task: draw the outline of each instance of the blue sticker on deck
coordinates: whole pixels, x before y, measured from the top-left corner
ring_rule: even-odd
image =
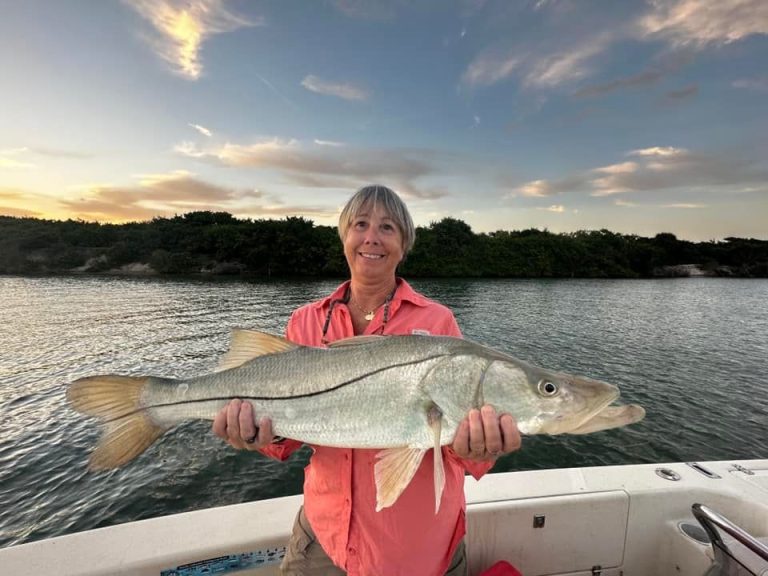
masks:
[[[287,552],[285,547],[269,548],[269,549],[208,559],[182,565],[174,568],[161,571],[160,576],[206,576],[230,573],[246,569],[256,569],[280,563]]]

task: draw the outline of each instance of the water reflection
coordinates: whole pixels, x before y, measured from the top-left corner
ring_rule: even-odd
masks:
[[[0,546],[69,532],[170,513],[300,492],[307,449],[284,464],[229,449],[209,433],[208,423],[186,423],[154,446],[134,464],[117,471],[92,474],[85,470],[86,457],[99,436],[92,422],[68,410],[63,402],[66,383],[96,373],[151,374],[184,377],[212,370],[227,347],[231,328],[246,327],[282,333],[292,309],[332,292],[338,281],[262,282],[95,278],[0,278],[0,521]],[[540,365],[596,377],[618,384],[626,400],[642,403],[649,411],[646,420],[637,426],[583,437],[526,438],[523,451],[503,458],[499,470],[668,461],[765,457],[768,452],[765,430],[768,401],[764,362],[768,354],[768,281],[692,280],[651,281],[413,280],[414,287],[453,309],[465,336]]]

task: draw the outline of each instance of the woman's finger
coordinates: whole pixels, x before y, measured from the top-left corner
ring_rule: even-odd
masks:
[[[215,435],[225,440],[227,440],[226,424],[227,420],[227,407],[224,407],[217,413],[214,419],[212,426],[212,430]]]
[[[251,449],[256,441],[260,431],[257,428],[254,422],[253,408],[250,402],[241,402],[238,418],[239,432],[240,436],[239,439],[243,441],[246,449]]]
[[[469,439],[469,422],[467,418],[464,418],[460,423],[457,429],[452,446],[455,453],[460,457],[465,459],[470,456]]]
[[[503,452],[506,453],[512,452],[520,449],[522,441],[516,422],[512,416],[505,413],[500,417],[499,422],[503,437]]]
[[[233,399],[227,407],[227,441],[233,446],[240,449],[244,448],[244,444],[240,431],[239,418],[241,403],[240,399]]]
[[[482,458],[485,454],[485,438],[482,419],[480,411],[481,410],[473,409],[469,411],[469,443],[471,456],[474,458]]]
[[[499,419],[493,406],[489,405],[484,405],[481,409],[481,413],[485,443],[484,450],[492,456],[497,456],[502,452],[503,446],[502,432],[500,426]]]

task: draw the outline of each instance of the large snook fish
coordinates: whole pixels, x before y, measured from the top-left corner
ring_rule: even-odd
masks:
[[[436,511],[445,485],[441,446],[451,443],[458,426],[470,409],[491,403],[499,413],[506,412],[514,417],[521,434],[580,434],[627,425],[643,419],[644,409],[636,405],[608,406],[620,396],[617,388],[607,383],[538,368],[495,350],[464,339],[428,336],[367,336],[338,341],[323,349],[296,345],[283,338],[257,331],[235,330],[230,352],[225,356],[217,372],[184,381],[157,377],[95,376],[77,380],[68,387],[67,399],[76,410],[103,420],[104,436],[89,460],[92,470],[119,467],[136,457],[173,426],[190,419],[211,419],[234,397],[252,403],[256,418],[270,417],[275,434],[311,444],[351,448],[381,448],[374,471],[377,490],[377,511],[393,504],[411,480],[427,451],[433,447]]]

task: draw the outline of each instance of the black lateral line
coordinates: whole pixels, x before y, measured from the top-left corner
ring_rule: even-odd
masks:
[[[116,417],[104,421],[105,423],[114,422],[131,416],[149,409],[200,403],[204,402],[230,400],[237,398],[245,400],[266,401],[291,400],[312,397],[335,391],[360,381],[372,375],[394,369],[418,364],[422,362],[444,357],[450,354],[437,354],[422,359],[391,365],[377,369],[357,377],[340,383],[336,386],[319,391],[291,396],[221,396],[171,402],[138,408]]]

